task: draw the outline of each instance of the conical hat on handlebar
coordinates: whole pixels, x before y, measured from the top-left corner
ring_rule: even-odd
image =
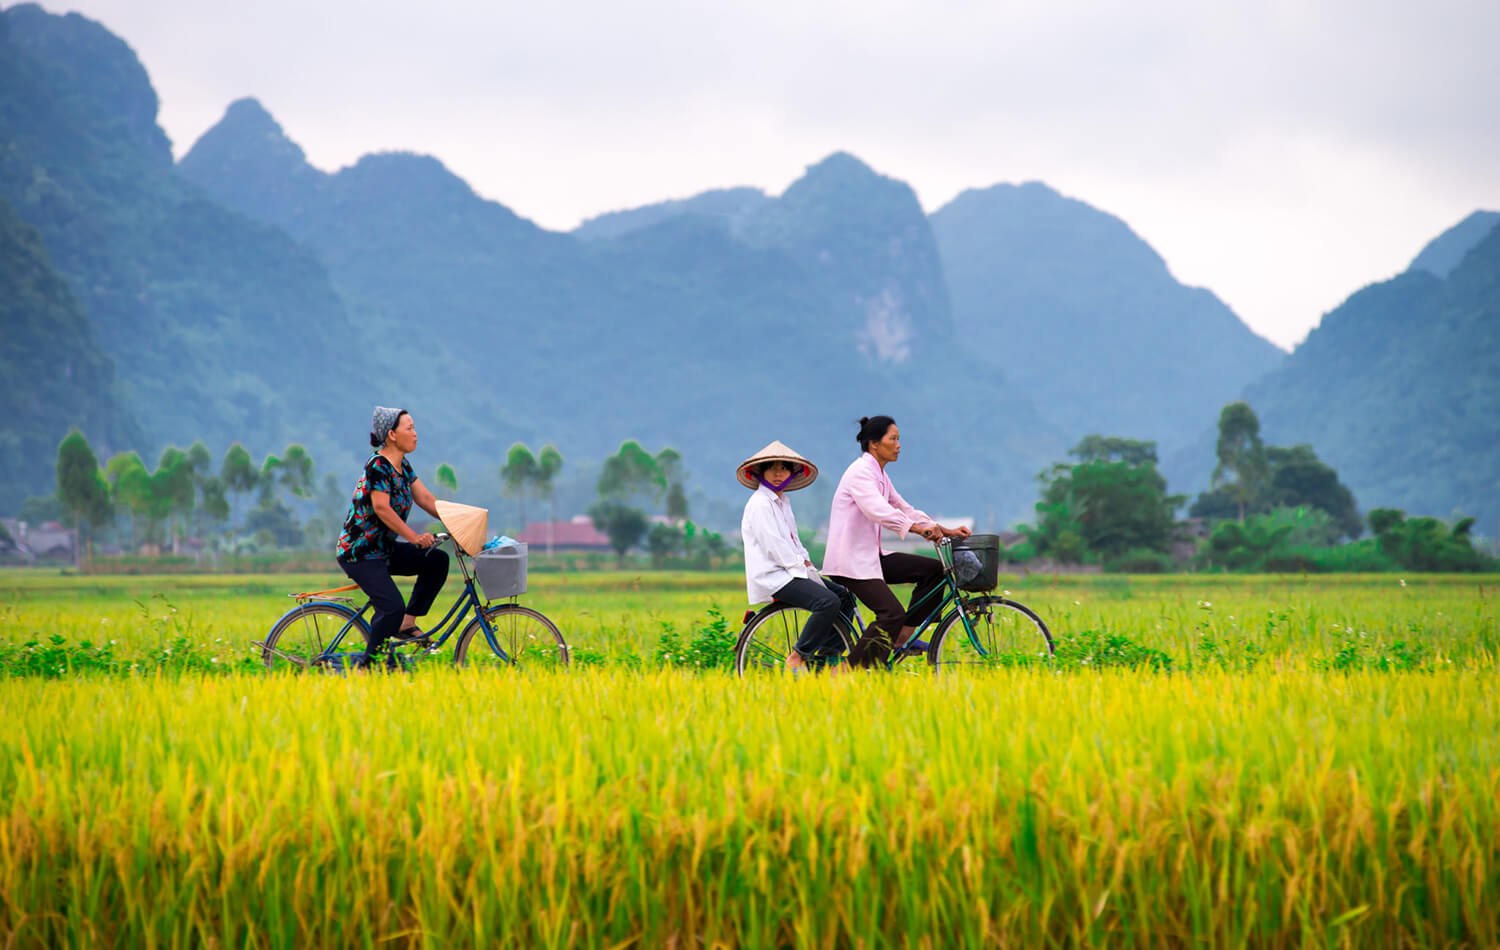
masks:
[[[448,533],[453,537],[463,551],[471,556],[479,555],[486,541],[488,509],[448,501],[438,500],[436,504],[439,516]]]

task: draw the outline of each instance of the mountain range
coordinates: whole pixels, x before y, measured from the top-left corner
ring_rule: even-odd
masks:
[[[51,447],[74,421],[106,452],[132,447],[149,456],[168,443],[243,441],[257,456],[302,441],[326,471],[353,472],[364,451],[364,422],[373,403],[410,407],[421,428],[425,465],[446,459],[471,476],[465,499],[486,504],[510,441],[555,442],[572,462],[566,505],[587,502],[589,465],[629,438],[682,451],[704,504],[729,522],[736,497],[727,473],[738,460],[776,437],[819,460],[828,476],[811,490],[818,504],[854,452],[854,420],[881,411],[897,417],[907,445],[899,480],[908,498],[995,527],[1029,514],[1037,473],[1091,431],[1157,440],[1168,459],[1197,450],[1223,402],[1248,394],[1275,438],[1310,438],[1368,506],[1399,503],[1414,513],[1447,514],[1450,503],[1484,515],[1470,488],[1498,470],[1490,455],[1473,455],[1479,481],[1358,439],[1411,440],[1413,431],[1480,448],[1494,427],[1483,418],[1485,369],[1493,378],[1493,271],[1484,212],[1433,242],[1406,276],[1355,295],[1290,357],[1253,333],[1208,290],[1183,286],[1124,221],[1036,182],[971,190],[927,216],[909,186],[842,152],[817,161],[779,196],[742,186],[600,215],[567,234],[546,230],[474,191],[433,156],[376,153],[332,174],[317,169],[258,101],[241,99],[176,162],[156,120],[157,101],[146,72],[126,43],[80,15],[54,16],[29,3],[0,12],[0,202],[0,279],[26,283],[35,304],[5,321],[34,329],[8,336],[4,367],[90,376],[66,408],[14,383],[0,390],[18,431],[3,443],[26,458],[4,477],[12,499],[50,490]],[[1388,387],[1423,389],[1414,413],[1392,413],[1390,426],[1362,427],[1370,400],[1347,399],[1358,336],[1417,312],[1433,314],[1423,333],[1410,325],[1377,364]],[[1166,469],[1180,491],[1213,462],[1209,456]],[[1466,346],[1474,374],[1441,371]]]

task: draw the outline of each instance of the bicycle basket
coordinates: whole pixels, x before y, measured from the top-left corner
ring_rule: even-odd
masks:
[[[495,600],[517,596],[526,592],[528,549],[526,544],[518,543],[514,545],[506,545],[483,551],[473,558],[474,572],[487,600]]]
[[[964,538],[955,538],[952,542],[952,553],[956,580],[960,589],[972,592],[980,592],[992,590],[997,586],[1000,560],[999,535],[977,534]]]

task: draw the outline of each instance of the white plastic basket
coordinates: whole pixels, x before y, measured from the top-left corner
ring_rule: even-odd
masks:
[[[487,600],[495,600],[513,597],[525,593],[527,572],[528,550],[526,543],[518,543],[514,545],[505,545],[483,551],[473,559],[475,574]]]

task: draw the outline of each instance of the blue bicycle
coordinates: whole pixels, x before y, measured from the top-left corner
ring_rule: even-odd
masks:
[[[944,570],[944,582],[927,594],[923,602],[931,602],[927,618],[911,637],[914,642],[935,626],[925,654],[896,649],[886,663],[888,669],[910,656],[925,656],[931,669],[944,670],[1027,664],[1052,657],[1055,643],[1046,624],[1035,611],[1016,600],[988,594],[998,585],[999,539],[992,535],[977,535],[955,541],[946,537],[934,543]],[[808,617],[807,611],[785,603],[773,602],[757,611],[748,612],[736,646],[736,672],[743,676],[759,673],[780,673]],[[852,618],[841,617],[835,624],[846,654],[866,629],[857,609]],[[813,658],[815,667],[825,664],[833,656]]]
[[[513,595],[493,604],[481,596],[482,589],[460,546],[454,545],[455,558],[464,576],[464,588],[441,621],[419,638],[389,638],[371,664],[393,669],[408,669],[436,655],[457,632],[452,661],[455,666],[516,666],[524,661],[564,667],[569,663],[569,648],[558,626],[537,610],[519,604]],[[298,604],[275,623],[263,641],[253,641],[268,669],[304,669],[340,671],[357,666],[366,654],[370,635],[368,601],[358,609],[342,593],[358,589],[357,584],[328,590],[291,594]],[[451,541],[449,534],[436,534],[439,545]],[[475,649],[475,641],[482,641],[489,650]]]

